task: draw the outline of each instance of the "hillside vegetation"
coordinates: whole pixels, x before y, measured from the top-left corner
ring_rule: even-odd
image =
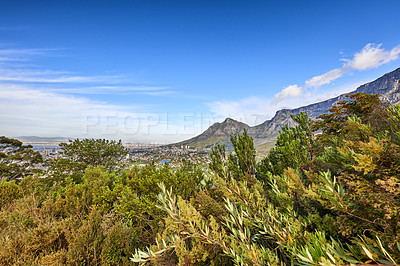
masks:
[[[137,263],[149,265],[299,265],[400,264],[400,108],[388,106],[375,95],[356,93],[348,96],[348,100],[339,102],[314,122],[304,112],[292,117],[297,126],[282,128],[276,144],[258,164],[253,139],[245,132],[230,137],[234,152],[227,153],[224,146],[218,145],[212,149],[209,171],[189,163],[174,171],[167,164],[161,168],[151,164],[144,167],[128,167],[120,162],[125,152],[120,142],[97,140],[72,141],[63,145],[66,156],[53,162],[49,170],[42,172],[29,171],[15,179],[15,167],[8,169],[5,164],[12,162],[10,153],[1,153],[0,210],[0,265],[129,265]],[[21,145],[3,137],[6,146]]]

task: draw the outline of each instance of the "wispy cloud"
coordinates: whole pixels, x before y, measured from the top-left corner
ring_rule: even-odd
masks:
[[[304,88],[310,88],[312,87],[317,88],[323,85],[328,84],[337,79],[350,70],[347,66],[343,66],[342,68],[334,69],[325,73],[325,74],[317,76],[315,76],[309,80],[306,81],[305,84]]]
[[[104,103],[91,101],[87,99],[71,96],[67,96],[30,88],[24,85],[8,84],[0,84],[0,117],[3,130],[2,134],[16,135],[18,131],[22,134],[28,130],[34,134],[43,133],[43,129],[47,130],[46,134],[55,135],[64,135],[66,131],[71,134],[76,135],[80,133],[80,123],[84,114],[103,113],[113,111],[121,110],[120,107],[109,105]]]
[[[51,89],[52,92],[62,93],[75,94],[132,94],[137,94],[160,95],[166,94],[174,92],[168,87],[164,87],[142,86],[88,86],[84,87],[60,88]]]
[[[278,102],[280,100],[293,97],[297,97],[298,96],[302,93],[303,89],[304,88],[297,86],[299,85],[290,85],[282,90],[282,91],[275,95],[272,101],[272,103]]]
[[[375,45],[370,43],[365,46],[361,51],[355,54],[352,60],[343,60],[347,63],[342,67],[347,67],[358,70],[365,70],[378,67],[391,61],[397,60],[399,58],[400,50],[400,45],[395,47],[389,51],[381,48],[382,44]]]
[[[114,117],[118,114],[122,118],[126,118],[145,119],[155,114],[147,111],[146,105],[118,105],[92,100],[82,97],[78,97],[71,95],[66,95],[29,87],[28,85],[12,84],[0,84],[0,123],[2,127],[0,134],[10,135],[12,136],[24,134],[34,135],[63,136],[82,136],[85,132],[87,126],[93,126],[93,122],[88,121],[94,117],[98,120]],[[100,132],[89,132],[99,135]],[[105,126],[113,125],[107,122]],[[114,137],[120,137],[116,133]]]
[[[109,98],[95,95],[145,95],[161,97],[174,93],[174,90],[167,86],[149,86],[145,84],[136,85],[137,81],[126,75],[87,75],[61,70],[47,69],[35,64],[35,57],[40,57],[57,54],[60,50],[54,49],[0,49],[0,135],[14,136],[25,135],[114,138],[119,139],[133,138],[139,141],[154,139],[166,141],[170,139],[181,140],[189,135],[170,134],[171,125],[165,124],[168,119],[168,115],[162,118],[160,114],[156,113],[158,107],[154,104],[143,103],[123,105],[96,99]]]
[[[39,57],[60,55],[61,49],[49,48],[51,49],[0,49],[0,81],[9,82],[49,83],[106,83],[111,84],[126,81],[126,77],[122,75],[105,75],[87,76],[81,75],[67,71],[54,70],[44,69],[37,66],[33,69],[31,65],[27,65],[15,64],[19,62],[27,62],[32,61],[34,57],[41,56]]]
[[[0,62],[9,61],[26,61],[30,60],[33,56],[46,55],[51,55],[55,52],[61,50],[59,49],[0,49]]]
[[[92,100],[82,97],[51,92],[44,89],[32,88],[26,84],[0,84],[0,135],[15,136],[28,135],[100,138],[119,139],[146,142],[168,143],[172,141],[178,141],[189,138],[203,131],[214,122],[210,114],[197,114],[193,113],[179,114],[155,111],[154,106],[140,105],[121,105]]]
[[[362,71],[378,67],[382,65],[398,59],[400,54],[400,45],[397,46],[390,50],[386,50],[382,48],[382,44],[377,44],[369,43],[360,51],[355,53],[352,59],[341,59],[345,62],[342,67],[331,70],[321,75],[315,76],[305,82],[304,86],[295,85],[291,85],[285,88],[274,96],[272,103],[276,103],[284,99],[300,96],[303,92],[309,88],[318,88],[323,85],[329,84],[333,81],[354,70]]]
[[[85,75],[63,70],[45,69],[37,65],[23,64],[19,62],[29,62],[34,60],[34,57],[53,56],[59,56],[62,49],[50,48],[52,49],[0,49],[0,82],[14,83],[47,84],[62,84],[67,85],[61,92],[83,94],[106,94],[112,91],[115,93],[120,92],[133,92],[156,96],[160,96],[170,94],[173,92],[170,88],[153,86],[139,85],[128,85],[136,82],[131,77],[123,74],[111,75]],[[79,84],[78,88],[74,87]]]
[[[48,71],[32,73],[32,71],[25,71],[21,70],[17,71],[2,71],[0,68],[0,81],[4,81],[9,82],[11,81],[16,82],[43,83],[100,83],[104,82],[111,83],[116,83],[121,82],[122,76],[83,76],[75,75],[77,76],[69,75],[64,75],[54,76],[58,74],[52,73],[50,74],[51,71]]]

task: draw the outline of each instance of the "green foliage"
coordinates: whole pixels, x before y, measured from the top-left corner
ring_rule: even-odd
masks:
[[[334,186],[341,184],[341,192],[336,191],[335,197],[326,200],[323,204],[327,208],[334,210],[337,216],[336,223],[340,225],[339,232],[344,235],[366,234],[379,237],[384,242],[390,242],[400,241],[398,232],[400,228],[400,206],[399,201],[400,189],[399,185],[400,148],[397,135],[400,128],[397,123],[398,118],[397,107],[388,109],[385,104],[380,101],[377,95],[356,94],[351,96],[352,100],[348,102],[342,102],[332,108],[330,114],[321,116],[322,120],[314,123],[315,128],[323,131],[317,138],[318,148],[315,152],[315,158],[310,167],[314,171],[329,169],[335,176],[333,181],[328,177],[323,180],[324,185],[335,191]]]
[[[312,127],[313,131],[320,131],[322,134],[317,135],[317,138],[322,147],[334,145],[334,141],[338,139],[341,140],[350,139],[364,141],[368,139],[368,135],[360,134],[349,125],[348,121],[350,117],[356,117],[360,119],[365,126],[370,126],[371,134],[375,134],[384,133],[391,125],[393,121],[387,104],[381,101],[378,94],[373,95],[364,93],[348,94],[348,100],[339,102],[334,105],[329,109],[329,113],[319,116],[318,120],[314,121]]]
[[[255,159],[256,153],[255,151],[252,137],[248,136],[246,130],[244,129],[243,135],[239,135],[241,134],[231,136],[231,141],[234,148],[234,154],[229,154],[229,169],[231,173],[233,173],[235,179],[238,179],[243,176],[246,176],[247,178],[254,177],[255,173]]]
[[[32,146],[23,145],[22,142],[15,139],[11,139],[1,136],[0,139],[0,180],[13,180],[20,179],[32,174],[41,173],[40,166],[41,161],[42,163],[42,157],[39,153],[32,150]]]
[[[61,143],[60,145],[63,150],[62,155],[73,162],[78,162],[83,164],[86,166],[90,165],[95,167],[100,165],[104,167],[109,170],[115,169],[119,166],[122,159],[126,156],[128,152],[123,146],[121,140],[118,141],[101,139],[85,139],[81,140],[77,139],[72,141],[70,139],[69,143]]]
[[[213,148],[211,153],[210,156],[211,160],[210,165],[210,169],[215,172],[218,176],[227,178],[230,173],[227,171],[226,166],[228,159],[228,157],[226,153],[225,146],[223,145],[218,144]]]
[[[20,197],[20,193],[18,185],[14,182],[16,181],[0,181],[0,208],[5,205]]]
[[[188,163],[177,171],[173,172],[166,164],[163,168],[156,168],[153,164],[143,168],[134,168],[126,172],[116,180],[114,189],[119,196],[114,205],[115,211],[123,217],[129,220],[135,228],[135,232],[137,232],[137,238],[136,240],[138,245],[150,244],[154,240],[157,233],[163,226],[162,220],[165,215],[162,211],[155,207],[157,203],[157,196],[160,191],[157,184],[164,181],[169,186],[175,188],[179,195],[187,199],[194,196],[199,188],[199,184],[203,177],[202,172],[194,165]]]
[[[310,128],[311,120],[306,113],[301,112],[296,116],[292,115],[292,119],[298,124],[294,127],[284,126],[281,130],[274,148],[271,149],[267,157],[261,161],[261,162],[258,166],[259,175],[261,179],[265,178],[266,174],[270,172],[276,175],[282,174],[284,169],[289,167],[296,168],[308,163],[311,158],[310,152],[315,139]]]
[[[278,262],[282,259],[289,260],[293,255],[285,253],[295,237],[305,229],[306,223],[295,219],[296,215],[290,206],[282,206],[278,209],[266,198],[262,184],[249,174],[247,166],[254,162],[254,148],[252,144],[248,145],[251,140],[245,134],[241,137],[234,138],[234,146],[238,147],[239,159],[232,159],[232,156],[228,157],[228,163],[224,163],[220,158],[226,157],[220,153],[222,149],[213,150],[219,157],[215,158],[214,162],[222,162],[217,168],[213,187],[203,192],[209,197],[202,196],[195,205],[191,203],[173,195],[172,190],[167,190],[164,184],[160,186],[163,192],[159,195],[160,208],[170,215],[166,220],[166,228],[157,244],[150,248],[146,252],[137,250],[134,261],[143,262],[156,259],[170,250],[174,251],[180,262],[203,263],[209,264],[224,260],[225,264],[256,265],[273,264]],[[218,201],[225,206],[224,217],[203,216],[204,210],[200,206],[211,202]],[[228,172],[234,166],[241,170],[229,177],[217,174]],[[239,164],[240,160],[247,163]],[[252,177],[251,183],[247,182]],[[239,148],[248,149],[245,151]],[[281,247],[276,244],[281,243]]]
[[[128,152],[123,146],[121,141],[108,140],[102,139],[85,139],[81,140],[77,139],[75,140],[70,140],[69,143],[61,143],[62,151],[62,157],[49,162],[48,163],[49,167],[46,173],[46,182],[51,186],[53,183],[64,184],[66,179],[71,179],[76,183],[80,183],[87,167],[91,166],[94,167],[101,166],[110,171],[122,170],[124,164],[123,159],[127,156]]]
[[[93,265],[124,265],[131,264],[129,259],[135,248],[142,247],[155,241],[157,233],[161,232],[164,227],[164,213],[155,207],[157,203],[157,196],[160,190],[156,184],[162,181],[175,189],[183,198],[188,199],[194,197],[202,186],[204,176],[197,166],[187,163],[180,169],[175,172],[166,165],[161,168],[151,165],[140,168],[136,167],[111,173],[101,166],[95,168],[88,167],[77,182],[73,178],[69,177],[58,183],[49,182],[49,175],[43,178],[27,177],[17,183],[13,181],[0,181],[1,206],[0,213],[0,265],[12,264],[35,265],[59,265],[63,264],[74,265],[88,264]],[[69,169],[73,175],[75,170]]]
[[[390,112],[377,96],[358,94],[350,96],[350,101],[342,102],[332,108],[332,112],[313,124],[313,129],[322,132],[315,137],[311,128],[312,121],[303,112],[293,118],[297,126],[283,128],[274,149],[255,169],[247,166],[253,165],[254,148],[246,132],[241,136],[233,136],[231,140],[235,148],[235,153],[227,155],[223,146],[218,146],[212,150],[210,167],[214,174],[209,187],[198,193],[194,201],[186,200],[174,195],[173,190],[161,184],[162,192],[159,196],[160,209],[167,213],[165,228],[155,244],[146,250],[138,249],[131,260],[142,263],[159,262],[161,258],[175,259],[181,264],[199,263],[216,264],[224,257],[224,264],[249,265],[328,265],[377,263],[384,264],[398,264],[400,257],[398,233],[399,219],[399,150],[398,141],[399,109],[393,108]],[[223,205],[225,209],[218,209],[218,205]]]
[[[256,153],[255,151],[252,137],[248,136],[245,128],[242,136],[240,134],[231,136],[231,141],[234,149],[234,153],[226,154],[225,146],[218,145],[214,147],[210,156],[211,158],[210,169],[214,171],[214,173],[221,177],[226,178],[234,177],[237,181],[240,178],[244,177],[251,181],[255,174],[255,157]]]
[[[233,178],[228,182],[218,178],[217,185],[223,189],[226,212],[223,221],[219,221],[212,216],[205,217],[189,202],[173,194],[172,189],[168,190],[164,184],[160,184],[162,192],[159,196],[160,208],[170,216],[166,220],[166,228],[155,244],[145,250],[136,250],[131,261],[145,263],[151,261],[155,263],[162,258],[174,259],[171,253],[178,258],[180,264],[188,263],[199,264],[211,264],[223,261],[225,265],[233,264],[242,265],[275,265],[283,263],[287,264],[316,265],[335,265],[349,263],[361,263],[373,261],[385,264],[397,263],[395,258],[388,251],[390,247],[383,245],[379,237],[375,240],[360,238],[352,240],[346,240],[347,244],[343,244],[332,238],[326,237],[325,233],[320,231],[308,232],[307,228],[311,226],[310,221],[305,217],[298,216],[292,209],[292,203],[288,202],[283,206],[277,206],[270,202],[259,193],[263,191],[261,184],[249,188],[245,181],[236,182]],[[335,190],[328,186],[325,192],[325,197],[334,197],[342,190],[334,184]],[[281,187],[275,183],[275,193],[282,194],[288,193],[289,187]],[[329,179],[329,174],[321,172],[321,179]]]
[[[46,181],[51,187],[55,183],[61,184],[65,184],[66,180],[69,179],[73,180],[76,184],[82,182],[82,178],[85,172],[86,167],[87,167],[85,163],[72,161],[66,158],[57,158],[57,159],[47,162],[49,166],[48,170],[46,172]]]

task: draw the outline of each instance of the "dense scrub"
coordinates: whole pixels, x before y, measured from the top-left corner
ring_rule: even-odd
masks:
[[[118,164],[118,160],[125,152],[121,144],[98,140],[95,152],[89,152],[81,147],[69,157],[56,160],[47,172],[39,176],[28,176],[21,180],[7,181],[7,174],[0,183],[0,265],[117,265],[132,264],[130,258],[136,249],[153,243],[156,236],[164,227],[163,219],[167,215],[157,207],[157,195],[161,192],[157,184],[163,182],[185,199],[190,199],[200,188],[199,183],[203,178],[203,173],[196,166],[187,164],[177,171],[173,171],[166,165],[160,169],[151,164],[145,167],[125,169]],[[102,156],[105,166],[100,162],[96,167],[89,163],[94,161],[90,154],[94,157],[99,156],[99,146],[108,147],[107,154],[113,153],[119,156]],[[82,141],[75,141],[66,145],[68,153],[76,149]],[[85,139],[86,143],[95,141]],[[109,172],[112,165],[113,171]]]
[[[304,112],[293,118],[298,126],[283,128],[275,146],[261,163],[256,164],[253,140],[246,134],[231,137],[235,152],[228,155],[223,146],[216,146],[211,154],[210,172],[188,163],[178,170],[172,170],[166,165],[160,168],[152,164],[141,168],[130,168],[119,162],[125,153],[120,143],[94,140],[75,141],[64,145],[66,157],[55,161],[47,172],[11,180],[5,173],[0,184],[0,265],[119,265],[139,263],[159,265],[293,265],[395,264],[400,262],[400,108],[388,106],[380,101],[378,95],[356,94],[332,107],[329,114],[323,115],[316,121],[311,121]]]

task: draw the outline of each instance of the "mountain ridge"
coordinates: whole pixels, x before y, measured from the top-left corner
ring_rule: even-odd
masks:
[[[242,133],[245,128],[249,135],[253,137],[254,143],[258,151],[263,151],[273,146],[281,128],[286,125],[292,126],[295,124],[291,117],[292,114],[296,115],[301,112],[307,112],[310,118],[314,119],[320,115],[328,112],[332,105],[339,101],[346,99],[347,94],[363,93],[380,94],[382,99],[394,105],[400,104],[400,67],[370,82],[364,84],[358,87],[354,91],[337,96],[326,100],[292,109],[282,109],[277,111],[272,119],[264,121],[263,123],[253,126],[237,121],[231,118],[227,118],[222,122],[216,122],[199,135],[190,139],[173,144],[175,146],[188,146],[192,148],[211,148],[218,144],[226,144],[228,149],[231,148],[230,141],[230,135]]]

